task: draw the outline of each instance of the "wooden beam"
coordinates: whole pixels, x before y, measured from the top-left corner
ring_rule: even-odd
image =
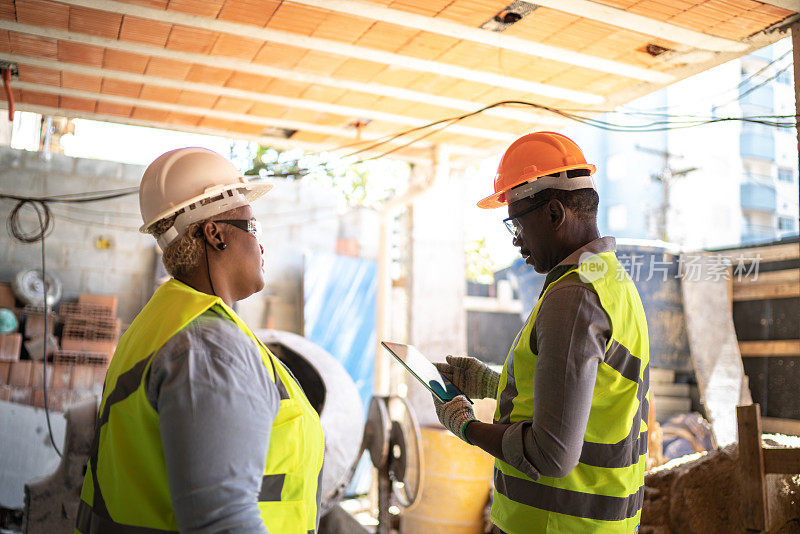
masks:
[[[739,349],[742,357],[773,357],[800,356],[800,340],[771,340],[767,341],[739,341]]]
[[[641,80],[664,84],[670,83],[676,79],[672,75],[657,71],[639,67],[529,40],[488,31],[447,20],[442,17],[431,17],[358,0],[290,0],[294,3],[315,7],[321,9],[384,22],[418,30],[482,44],[496,48],[570,64],[594,70]]]
[[[796,474],[800,473],[800,449],[794,448],[765,448],[763,451],[765,473],[770,474]]]
[[[600,95],[569,89],[509,76],[384,51],[311,36],[194,15],[171,10],[158,9],[111,0],[53,0],[60,3],[88,8],[227,34],[239,37],[246,37],[331,54],[335,54],[396,67],[450,77],[505,89],[511,89],[556,99],[591,105],[604,103],[605,98]]]
[[[363,141],[379,141],[387,135],[373,132],[359,134],[356,129],[339,128],[298,121],[230,112],[199,107],[182,105],[107,94],[18,81],[11,81],[12,88],[28,91],[84,99],[101,101],[123,105],[153,109],[232,121],[290,130],[314,132],[319,134]],[[475,148],[464,146],[448,145],[450,150],[458,154],[481,154]],[[408,140],[403,138],[385,141],[384,146],[401,146],[407,144]],[[415,146],[429,148],[433,146],[423,141]],[[354,150],[358,148],[348,144],[348,150]]]
[[[742,276],[741,281],[734,275],[732,278],[734,288],[762,284],[797,283],[800,287],[800,269],[785,269],[776,271],[762,272],[752,276]]]
[[[740,260],[740,256],[745,262],[749,261],[770,262],[800,258],[800,250],[797,243],[789,243],[787,244],[773,245],[735,249],[718,253],[730,258],[735,262]]]
[[[601,22],[617,27],[688,45],[696,48],[718,52],[744,52],[749,46],[739,42],[710,35],[665,22],[652,19],[617,8],[601,4],[597,2],[588,0],[536,0],[535,4]]]
[[[155,46],[100,37],[81,33],[42,27],[0,19],[0,30],[22,33],[53,39],[162,58],[188,63],[244,72],[301,83],[322,85],[352,91],[399,99],[463,111],[473,111],[490,103],[459,99],[370,82],[359,82],[328,76],[269,66],[236,59],[168,49]],[[509,108],[494,108],[484,112],[485,114],[529,123],[532,128],[539,123],[553,124],[553,117]]]
[[[47,115],[99,121],[151,128],[213,136],[228,139],[241,139],[281,149],[301,149],[311,153],[318,153],[327,152],[334,153],[340,146],[333,143],[313,143],[269,136],[256,136],[233,131],[171,123],[165,123],[115,115],[78,111],[62,108],[21,103],[15,103],[15,110]],[[396,152],[386,157],[419,165],[428,164],[428,158],[410,156],[401,152]],[[371,150],[361,154],[362,157],[372,157],[381,155],[381,151]],[[0,110],[7,110],[7,102],[0,100]]]
[[[764,481],[765,473],[764,458],[762,454],[761,439],[761,431],[759,417],[759,404],[752,404],[745,406],[737,406],[738,442],[739,455],[738,464],[738,475],[741,483],[744,523],[744,527],[749,530],[764,531],[768,522],[767,495]]]
[[[349,119],[370,119],[416,127],[428,124],[428,120],[401,115],[304,99],[294,98],[203,83],[192,82],[82,65],[21,55],[0,52],[0,60],[30,66],[105,78],[221,96],[227,96],[240,99],[340,115]],[[491,130],[464,126],[455,124],[446,128],[448,132],[485,139],[512,142],[518,135]]]
[[[785,283],[756,283],[735,285],[733,291],[733,300],[737,302],[749,300],[759,300],[785,298],[792,298],[800,296],[800,285],[796,282],[787,282]]]
[[[762,420],[762,430],[764,433],[768,433],[792,435],[800,436],[800,420],[788,419],[783,418],[763,417]]]

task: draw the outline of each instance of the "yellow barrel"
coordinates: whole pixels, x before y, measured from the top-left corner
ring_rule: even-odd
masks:
[[[423,452],[422,494],[416,506],[402,512],[400,524],[402,534],[479,534],[483,532],[484,510],[488,500],[492,476],[493,458],[477,447],[468,445],[444,429],[422,427],[421,432]]]

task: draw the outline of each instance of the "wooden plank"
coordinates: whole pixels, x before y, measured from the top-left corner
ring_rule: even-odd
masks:
[[[796,283],[800,282],[800,269],[787,269],[765,272],[760,272],[756,275],[741,276],[741,281],[738,276],[732,274],[732,280],[735,290],[743,286],[748,286],[760,284]]]
[[[744,406],[736,406],[737,415],[739,458],[738,467],[741,483],[742,502],[748,504],[742,508],[744,519],[744,527],[749,530],[763,531],[766,527],[768,517],[766,488],[764,483],[765,469],[760,437],[761,433],[758,403]]]
[[[650,390],[658,397],[665,397],[690,398],[690,384],[668,383],[660,383],[656,382],[651,384]]]
[[[760,300],[786,298],[794,298],[800,296],[800,285],[795,281],[790,283],[766,283],[742,285],[734,285],[733,290],[733,301]]]
[[[792,435],[800,436],[800,420],[769,417],[764,417],[762,420],[762,430],[764,433],[768,433]]]
[[[774,449],[768,448],[763,450],[764,465],[765,473],[774,474],[795,474],[800,473],[800,449],[794,448],[776,448]]]
[[[651,368],[649,372],[650,372],[650,381],[651,385],[658,383],[670,384],[674,383],[675,377],[675,371],[667,369],[657,369]]]
[[[786,243],[788,244],[775,245],[729,250],[725,250],[725,255],[732,257],[735,261],[740,255],[746,259],[754,258],[760,258],[761,262],[779,261],[800,258],[800,246],[796,243]]]
[[[800,355],[800,340],[771,340],[767,341],[745,341],[739,342],[739,349],[742,357],[763,357],[786,356],[796,356]]]

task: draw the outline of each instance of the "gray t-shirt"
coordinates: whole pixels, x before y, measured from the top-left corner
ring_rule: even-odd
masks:
[[[146,397],[159,416],[159,424],[172,503],[180,532],[204,534],[214,532],[267,533],[257,505],[270,438],[270,431],[280,403],[278,390],[263,363],[258,349],[251,339],[224,314],[212,308],[201,315],[176,334],[155,354],[146,383]]]
[[[610,319],[602,307],[599,298],[589,284],[584,284],[575,276],[569,276],[556,284],[545,294],[534,324],[532,335],[538,355],[534,378],[534,396],[533,419],[512,424],[504,433],[502,443],[503,454],[509,464],[536,480],[541,476],[564,477],[574,469],[581,455],[599,363],[604,359],[606,347],[611,337]],[[577,264],[581,254],[588,252],[595,254],[615,249],[615,240],[609,236],[592,241],[569,256],[560,265]]]

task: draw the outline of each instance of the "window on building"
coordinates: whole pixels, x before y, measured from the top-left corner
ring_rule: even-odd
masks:
[[[790,231],[794,229],[794,219],[787,217],[778,217],[778,229],[782,231]]]
[[[778,168],[778,180],[784,182],[794,182],[794,173],[793,169],[789,168]]]

